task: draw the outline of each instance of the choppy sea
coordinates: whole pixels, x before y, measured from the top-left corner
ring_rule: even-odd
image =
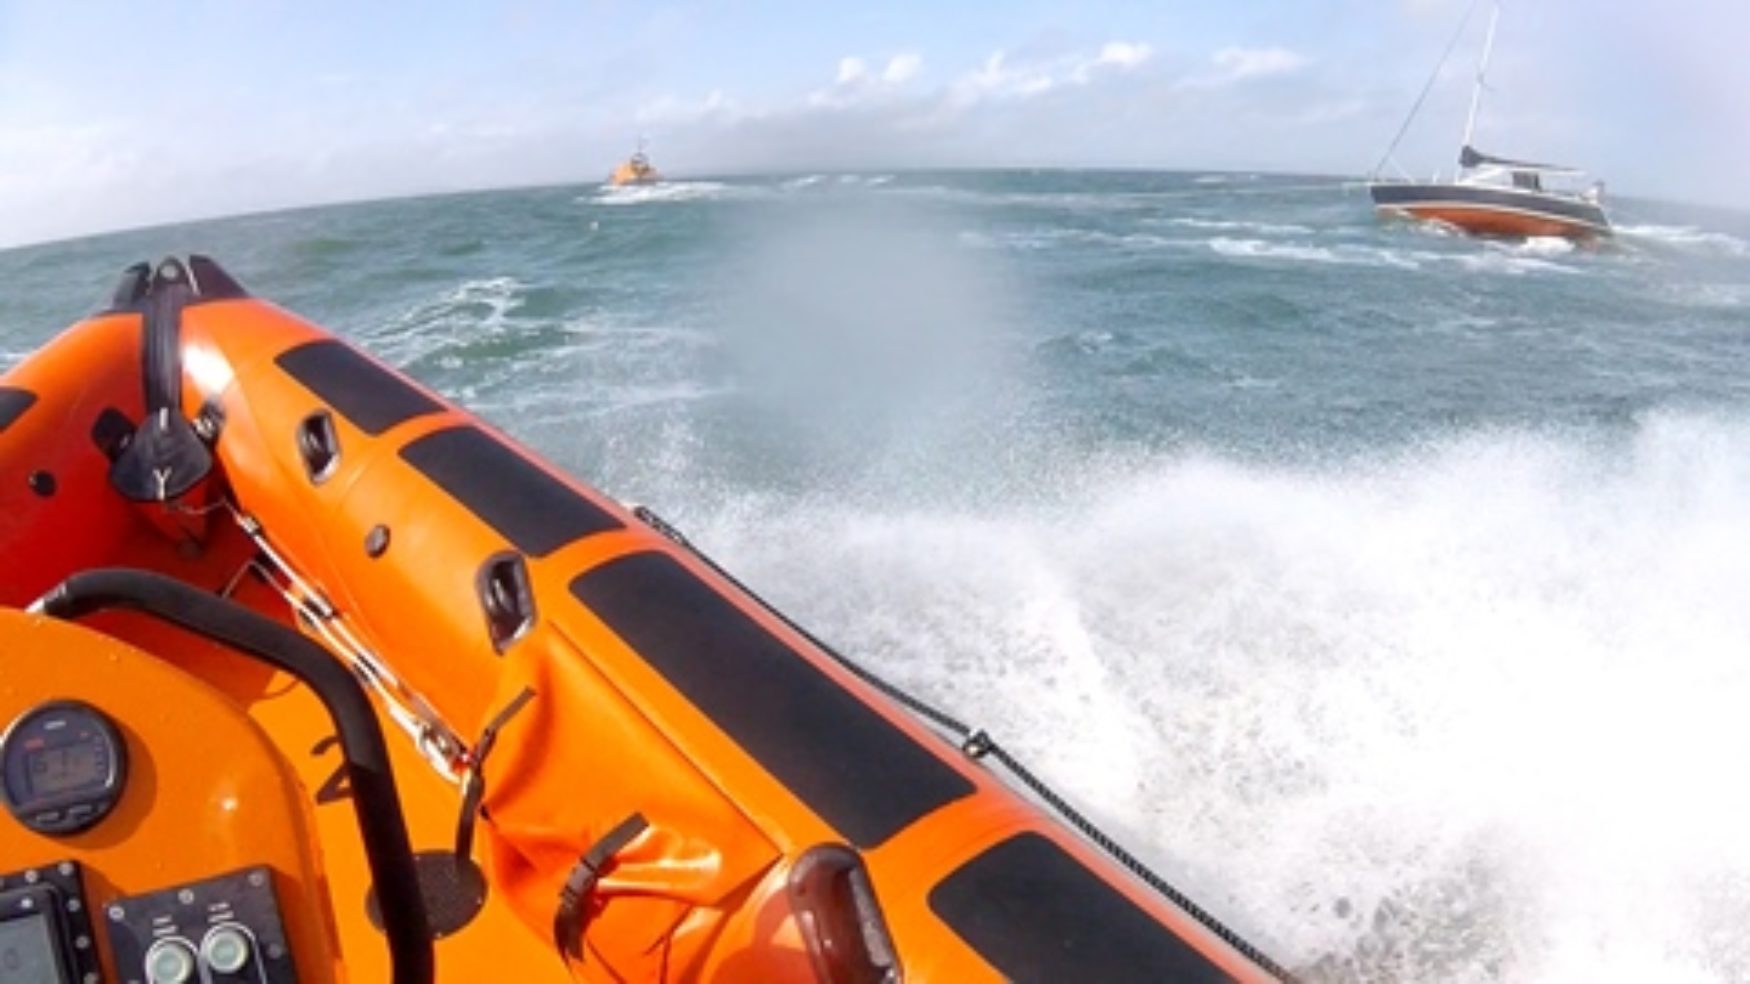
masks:
[[[0,369],[100,305],[124,265],[171,253],[210,253],[252,290],[354,339],[618,498],[652,505],[734,572],[825,639],[996,736],[1187,893],[1312,979],[1420,981],[1750,981],[1750,238],[1750,215],[1648,202],[1615,202],[1619,237],[1604,246],[1486,242],[1374,219],[1363,191],[1316,179],[1253,175],[1044,171],[818,175],[686,181],[628,191],[586,185],[344,205],[117,234],[0,252]]]

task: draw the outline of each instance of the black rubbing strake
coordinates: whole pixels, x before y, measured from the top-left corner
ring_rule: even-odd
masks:
[[[335,409],[358,429],[375,436],[408,419],[440,411],[442,407],[437,401],[411,386],[347,344],[332,338],[310,342],[283,352],[275,360],[279,367]]]
[[[1000,973],[1017,984],[1080,980],[1110,982],[1226,982],[1233,978],[1046,837],[1027,832],[997,844],[961,866],[930,891],[929,908]]]
[[[0,386],[0,431],[3,431],[19,418],[36,402],[37,396],[31,391],[16,387]]]
[[[613,560],[572,580],[572,593],[715,724],[828,823],[859,848],[874,847],[923,816],[974,791],[973,783],[911,738],[667,554],[640,553]]]
[[[583,536],[623,527],[613,516],[499,440],[474,427],[464,426],[434,432],[410,443],[400,451],[400,456],[524,553],[539,558]]]

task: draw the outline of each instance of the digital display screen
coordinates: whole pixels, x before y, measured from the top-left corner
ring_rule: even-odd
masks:
[[[0,921],[0,980],[25,984],[68,984],[68,978],[63,975],[47,916],[42,913]]]
[[[34,797],[49,797],[70,790],[93,786],[101,786],[107,778],[107,757],[100,742],[89,739],[26,752],[26,771],[31,793]]]

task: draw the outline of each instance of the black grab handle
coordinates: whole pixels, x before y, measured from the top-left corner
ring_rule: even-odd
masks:
[[[118,607],[138,610],[241,651],[296,676],[317,695],[336,725],[357,821],[383,916],[384,930],[391,953],[394,984],[430,984],[434,976],[433,946],[411,848],[383,734],[369,699],[352,672],[321,647],[291,629],[222,598],[157,573],[125,568],[105,568],[76,573],[46,594],[38,604],[46,614],[71,620],[99,610]]]

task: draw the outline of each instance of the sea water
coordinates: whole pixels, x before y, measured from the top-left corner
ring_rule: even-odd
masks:
[[[210,253],[253,291],[350,337],[618,498],[649,504],[794,618],[899,684],[989,731],[1169,879],[1299,973],[1328,980],[1713,981],[1750,980],[1750,483],[1750,216],[1628,200],[1612,207],[1619,236],[1598,247],[1481,241],[1374,219],[1363,190],[1324,180],[1250,174],[995,173],[745,176],[618,190],[589,185],[356,204],[141,231],[0,252],[0,367],[100,305],[125,264],[174,252]]]

